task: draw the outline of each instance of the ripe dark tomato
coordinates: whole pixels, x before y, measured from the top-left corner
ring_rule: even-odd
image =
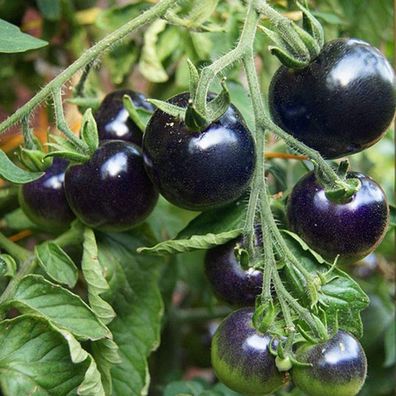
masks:
[[[261,293],[263,279],[262,272],[252,268],[244,269],[236,256],[235,248],[242,243],[242,238],[239,238],[222,245],[211,248],[206,254],[205,259],[205,272],[217,296],[221,299],[232,305],[239,306],[245,306],[254,305],[256,296]]]
[[[296,353],[296,357],[298,361],[312,364],[312,366],[294,366],[292,370],[292,377],[293,381],[296,385],[310,396],[353,396],[357,394],[363,385],[366,377],[367,367],[367,360],[363,349],[360,343],[351,335],[343,331],[339,331],[336,335],[326,342],[314,345],[310,344],[306,344],[299,348]]]
[[[90,227],[106,231],[122,231],[130,228],[140,223],[150,214],[156,203],[158,195],[145,172],[141,150],[138,146],[124,141],[110,140],[105,142],[98,148],[89,161],[84,164],[70,166],[67,170],[65,176],[65,186],[66,196],[71,208],[79,219]]]
[[[64,183],[65,171],[69,162],[59,158],[54,158],[52,165],[46,170],[44,175],[39,179],[21,186],[19,192],[19,202],[21,207],[30,220],[43,228],[49,228],[49,231],[59,231],[65,229],[74,218],[74,215],[69,206],[65,196]]]
[[[240,114],[236,108],[231,105],[223,116],[211,124],[204,131],[194,132],[188,129],[183,121],[165,113],[158,109],[153,113],[145,132],[143,142],[143,149],[146,168],[150,177],[163,196],[172,203],[180,207],[192,210],[204,211],[230,203],[239,198],[248,188],[253,174],[255,163],[255,147],[253,137],[245,125]],[[182,93],[169,100],[170,103],[183,107],[188,105],[189,93]]]
[[[360,173],[350,172],[346,177],[359,179],[362,187],[346,202],[341,203],[333,202],[327,198],[324,189],[317,181],[315,175],[311,172],[298,181],[294,187],[287,203],[287,214],[290,227],[296,233],[313,249],[332,261],[339,254],[339,261],[345,263],[352,263],[361,259],[373,251],[383,239],[389,219],[389,210],[385,194],[380,186],[370,178]]]
[[[252,323],[253,309],[249,308],[242,308],[232,313],[223,320],[212,339],[211,357],[212,361],[212,365],[218,378],[226,385],[233,390],[241,393],[245,395],[262,395],[274,392],[277,389],[286,381],[283,375],[276,369],[275,358],[270,352],[269,348],[272,338],[268,333],[264,334],[260,333],[254,328]],[[276,348],[276,342],[274,341],[273,347]]]
[[[100,140],[106,140],[110,139],[123,140],[131,142],[141,146],[142,142],[142,132],[130,117],[123,105],[123,96],[128,94],[136,108],[141,108],[153,112],[153,106],[148,102],[143,94],[126,89],[125,89],[112,92],[106,95],[95,115],[95,119],[97,124],[99,137]]]
[[[306,68],[299,70],[292,70],[282,66],[274,76],[269,89],[269,101],[271,113],[276,124],[309,146],[317,150],[326,158],[335,158],[359,152],[377,142],[390,124],[394,116],[396,101],[394,72],[386,59],[377,49],[362,41],[354,39],[337,39],[326,44],[317,58]]]

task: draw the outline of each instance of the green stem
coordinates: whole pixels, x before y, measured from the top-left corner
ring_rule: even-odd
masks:
[[[278,272],[275,268],[273,274],[273,280],[277,294],[282,299],[286,300],[287,304],[307,323],[315,335],[321,338],[323,337],[322,330],[318,326],[310,311],[299,304],[294,298],[286,289],[283,284]]]
[[[64,134],[74,145],[77,149],[83,153],[86,153],[88,148],[87,145],[74,134],[69,127],[64,116],[62,100],[62,95],[60,87],[52,93],[55,112],[56,118],[56,123],[59,130],[64,133]]]
[[[83,228],[81,227],[75,226],[77,227],[72,226],[72,227],[63,233],[52,241],[61,247],[62,247],[74,245],[77,245],[83,242]]]
[[[0,234],[0,248],[4,249],[5,250],[12,256],[21,262],[26,260],[30,255],[30,251],[22,247],[10,240],[5,236],[1,233]]]
[[[201,114],[206,116],[207,112],[206,103],[208,93],[210,85],[213,81],[217,74],[238,60],[242,58],[244,54],[252,49],[256,31],[257,24],[259,18],[254,6],[254,1],[250,0],[249,3],[247,13],[241,35],[237,45],[234,49],[218,59],[210,65],[202,69],[202,71],[198,83],[195,98],[195,102],[196,110]]]
[[[173,6],[177,3],[177,0],[161,0],[161,1],[140,15],[113,32],[104,38],[95,45],[87,50],[73,63],[49,83],[31,99],[8,118],[0,124],[0,134],[29,114],[40,104],[44,101],[55,91],[63,86],[75,73],[95,60],[104,52],[112,47],[130,33],[144,25],[162,16]]]

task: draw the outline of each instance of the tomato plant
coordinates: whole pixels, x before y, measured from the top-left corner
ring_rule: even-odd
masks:
[[[231,396],[252,395],[301,396],[391,396],[395,384],[394,309],[394,242],[395,212],[393,186],[394,150],[390,128],[396,105],[395,75],[389,62],[393,54],[392,6],[389,0],[365,1],[326,0],[321,2],[178,0],[118,2],[59,0],[0,1],[0,147],[0,395],[70,395]]]

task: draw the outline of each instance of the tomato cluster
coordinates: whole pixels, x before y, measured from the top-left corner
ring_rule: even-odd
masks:
[[[198,132],[191,130],[183,119],[158,109],[153,112],[144,134],[129,116],[121,98],[128,94],[136,108],[154,111],[143,95],[129,90],[119,90],[106,96],[95,116],[101,143],[90,159],[82,164],[70,164],[57,158],[41,179],[23,186],[20,191],[20,205],[32,221],[44,227],[63,229],[75,216],[91,228],[107,231],[123,231],[142,223],[152,211],[160,193],[170,202],[181,208],[200,211],[218,208],[236,201],[248,190],[255,168],[256,156],[254,139],[237,109],[231,104],[220,117]],[[270,90],[270,107],[275,123],[329,159],[361,151],[378,141],[393,117],[395,108],[394,74],[386,60],[376,49],[361,41],[344,39],[327,43],[320,54],[308,67],[297,71],[281,67],[272,80]],[[284,384],[290,376],[278,370],[273,352],[282,341],[257,330],[253,323],[253,305],[262,288],[263,276],[262,271],[245,267],[241,260],[245,239],[239,238],[207,251],[205,262],[206,274],[217,296],[231,305],[242,308],[234,312],[222,322],[212,340],[212,365],[219,379],[231,388],[246,395],[269,394]],[[339,259],[343,263],[355,262],[372,252],[382,240],[388,223],[389,211],[385,195],[380,186],[366,175],[350,172],[345,180],[356,179],[359,185],[354,196],[336,199],[327,193],[312,171],[296,184],[288,199],[287,214],[289,225],[309,246],[329,260]],[[353,396],[360,390],[366,376],[366,358],[358,340],[341,330],[322,344],[303,343],[295,353],[297,360],[308,365],[295,365],[291,371],[292,381],[309,395],[325,395]],[[186,108],[189,103],[189,93],[182,93],[170,99],[169,104]]]

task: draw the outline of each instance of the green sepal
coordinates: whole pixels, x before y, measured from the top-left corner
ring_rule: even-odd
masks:
[[[196,109],[190,98],[185,114],[185,118],[184,120],[187,127],[189,129],[193,131],[198,132],[205,130],[209,125],[210,124],[210,120],[206,118],[206,117],[196,110]]]
[[[21,163],[28,169],[33,172],[41,172],[46,170],[51,164],[51,159],[45,157],[46,154],[40,150],[34,149],[28,149],[21,146],[19,149],[18,156]]]
[[[85,112],[83,116],[81,128],[81,137],[88,147],[89,151],[91,155],[95,152],[99,145],[99,139],[97,127],[96,122],[94,118],[92,113],[92,109],[88,108]]]
[[[146,123],[142,120],[137,109],[134,104],[129,95],[124,95],[123,98],[123,104],[129,115],[129,116],[136,125],[140,130],[140,131],[144,133],[146,127]]]
[[[208,116],[210,122],[216,121],[218,119],[226,112],[229,107],[231,102],[230,95],[229,91],[225,83],[225,79],[221,81],[222,89],[220,93],[212,100],[207,104]]]
[[[313,15],[309,10],[307,6],[303,6],[300,2],[297,1],[296,4],[298,8],[302,11],[303,15],[303,29],[307,31],[316,41],[321,50],[322,46],[323,48],[324,42],[324,32],[323,28],[318,20]]]
[[[299,69],[303,68],[307,66],[307,62],[302,60],[300,60],[296,57],[292,56],[285,51],[278,47],[268,46],[269,50],[271,54],[277,57],[282,64],[289,68],[298,69]]]
[[[64,101],[73,104],[77,106],[84,111],[85,111],[89,108],[90,108],[95,111],[99,108],[101,102],[99,98],[95,97],[77,97],[73,98],[69,98]]]
[[[84,163],[86,162],[91,158],[87,155],[76,152],[63,150],[59,150],[57,151],[53,151],[45,155],[47,156],[44,157],[57,157],[65,159],[69,161],[79,163]]]
[[[341,179],[345,179],[347,172],[349,168],[349,162],[348,160],[344,160],[339,163],[336,173]]]
[[[1,254],[0,257],[0,277],[4,276],[12,278],[16,275],[17,266],[16,262],[13,257],[7,254]]]
[[[268,331],[272,325],[275,319],[278,314],[278,312],[275,307],[272,300],[270,300],[265,302],[258,305],[256,304],[255,312],[254,312],[252,320],[254,326],[259,332],[264,333]]]
[[[190,98],[194,101],[199,79],[199,73],[197,69],[190,59],[187,59],[187,63],[189,71],[190,80],[189,85]]]
[[[314,37],[313,37],[306,31],[297,25],[293,25],[296,31],[308,50],[309,53],[311,58],[312,59],[316,58],[319,54],[321,50],[321,47]]]
[[[15,165],[8,157],[4,152],[4,151],[0,149],[0,177],[4,179],[13,183],[19,184],[23,184],[31,182],[40,178],[43,174],[43,172],[30,172],[22,169]]]
[[[361,187],[361,183],[359,179],[355,178],[345,179],[342,185],[341,184],[331,189],[326,189],[325,194],[328,199],[333,202],[343,203],[348,201],[351,197],[359,191]]]
[[[165,101],[154,99],[147,99],[148,102],[152,104],[165,113],[179,119],[184,120],[186,111],[186,109],[179,106],[174,105]]]

